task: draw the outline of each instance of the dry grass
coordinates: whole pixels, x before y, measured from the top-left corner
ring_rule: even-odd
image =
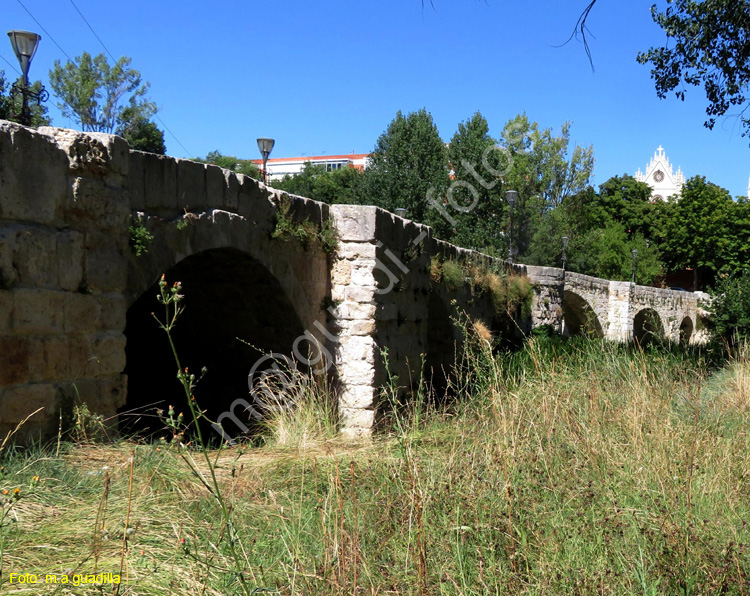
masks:
[[[750,364],[741,357],[713,375],[693,356],[656,350],[645,353],[597,342],[532,341],[524,352],[497,357],[478,331],[473,337],[456,390],[463,399],[446,410],[400,418],[400,432],[354,447],[332,440],[308,417],[315,404],[270,426],[277,439],[261,448],[233,447],[210,453],[219,484],[231,508],[249,585],[281,594],[685,594],[750,594],[750,528],[750,409],[748,403]],[[48,573],[118,571],[123,560],[123,594],[237,594],[237,569],[225,543],[228,533],[216,502],[185,464],[183,446],[120,444],[114,445],[69,445],[58,458],[38,450],[8,458],[0,489],[21,488],[20,499],[4,496],[1,530],[3,583],[10,572]],[[107,587],[58,590],[65,594],[113,593]],[[25,593],[52,594],[55,586],[40,585]],[[0,589],[12,595],[19,586],[4,583]],[[130,534],[122,533],[130,510]]]

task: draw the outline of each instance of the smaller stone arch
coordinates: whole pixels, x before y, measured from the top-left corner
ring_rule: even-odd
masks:
[[[680,324],[679,331],[679,343],[682,345],[688,345],[692,338],[694,330],[694,325],[692,320],[689,316],[685,316]]]
[[[576,293],[566,289],[564,292],[563,303],[563,334],[567,336],[583,335],[593,337],[600,338],[604,337],[603,329],[597,315],[586,299]]]
[[[633,322],[633,338],[635,342],[642,346],[646,346],[654,342],[663,340],[665,336],[664,326],[658,312],[650,308],[644,308],[635,315]]]

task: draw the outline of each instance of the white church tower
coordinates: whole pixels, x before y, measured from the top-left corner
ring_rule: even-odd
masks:
[[[652,189],[651,200],[664,200],[674,195],[678,197],[685,182],[685,177],[680,167],[675,174],[673,168],[665,154],[663,147],[659,146],[644,173],[639,169],[634,176],[637,181],[647,183]]]

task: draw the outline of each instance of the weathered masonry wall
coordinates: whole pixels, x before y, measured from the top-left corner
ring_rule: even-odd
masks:
[[[106,144],[93,135],[86,140],[71,131],[59,131],[56,141],[44,134],[14,125],[0,122],[0,432],[3,436],[31,413],[40,410],[21,430],[26,435],[47,434],[57,428],[56,414],[62,404],[78,395],[92,410],[111,417],[125,400],[126,380],[122,373],[125,366],[124,318],[127,305],[123,294],[127,281],[127,268],[129,204],[121,199],[127,178],[128,145],[122,140],[107,139]]]
[[[443,390],[463,335],[453,321],[462,313],[496,332],[499,325],[490,297],[467,281],[449,287],[431,277],[431,260],[479,263],[488,270],[507,271],[507,264],[432,238],[432,230],[374,207],[323,204],[275,191],[254,180],[214,166],[134,151],[121,138],[52,128],[30,129],[0,120],[0,437],[38,410],[22,428],[22,436],[54,434],[60,409],[76,400],[106,417],[164,407],[174,393],[174,362],[150,313],[160,310],[156,298],[159,276],[183,283],[187,309],[176,331],[184,366],[209,369],[199,388],[202,406],[233,435],[243,430],[256,405],[250,395],[247,379],[284,361],[331,375],[338,389],[342,432],[350,437],[370,434],[382,409],[380,387],[391,380],[403,396],[420,384],[422,372],[437,395]],[[513,265],[515,273],[528,276],[535,290],[530,320],[517,320],[520,332],[543,324],[565,334],[591,333],[619,341],[662,335],[676,341],[700,341],[700,310],[698,294],[655,289],[588,277],[552,268]],[[336,254],[325,254],[318,241],[288,239],[275,233],[279,218],[318,228],[331,221],[340,238]],[[137,257],[129,244],[134,222],[153,237],[145,254]]]

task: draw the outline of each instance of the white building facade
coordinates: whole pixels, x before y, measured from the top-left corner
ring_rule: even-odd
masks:
[[[647,167],[644,174],[640,169],[635,173],[635,179],[640,182],[646,182],[652,189],[652,193],[651,200],[666,200],[672,196],[679,198],[683,186],[685,182],[685,177],[680,167],[678,167],[677,172],[673,172],[673,167],[666,155],[663,147],[659,146]]]
[[[324,167],[327,172],[349,167],[361,170],[366,168],[369,163],[369,154],[346,154],[344,155],[314,156],[279,158],[268,159],[267,164],[267,178],[269,182],[283,179],[286,175],[295,175],[300,174],[307,164]],[[262,168],[263,164],[262,160],[252,160],[255,164]]]

